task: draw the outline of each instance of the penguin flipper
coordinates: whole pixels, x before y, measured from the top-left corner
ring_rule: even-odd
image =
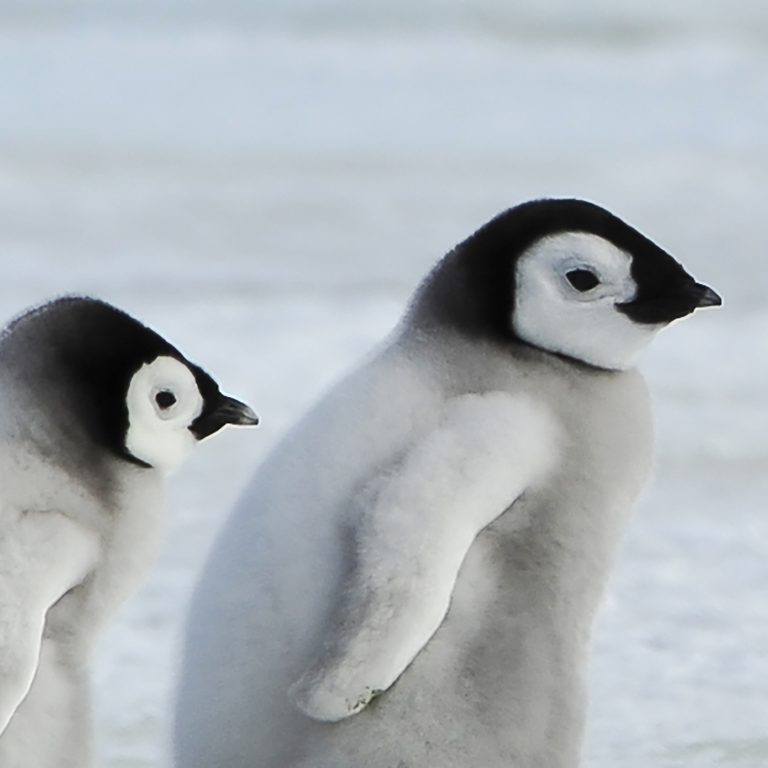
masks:
[[[440,626],[447,612],[458,573],[466,554],[478,533],[507,509],[534,482],[546,472],[556,454],[556,429],[552,417],[530,398],[495,391],[482,395],[464,395],[447,403],[447,417],[396,464],[366,487],[355,505],[359,512],[353,522],[355,550],[350,574],[324,640],[322,651],[290,690],[291,699],[302,712],[315,720],[335,722],[360,712],[376,696],[390,688]]]
[[[0,737],[29,690],[36,674],[47,610],[64,594],[83,580],[95,563],[98,548],[97,537],[78,524],[58,513],[22,511],[11,524],[4,524],[0,539]]]

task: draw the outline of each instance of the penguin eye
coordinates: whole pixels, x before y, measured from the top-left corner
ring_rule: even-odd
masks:
[[[566,273],[566,277],[570,284],[577,290],[581,292],[586,292],[594,288],[599,285],[600,281],[596,274],[590,270],[586,269],[575,269]]]
[[[170,390],[160,390],[155,396],[155,401],[160,409],[165,410],[169,408],[177,402],[176,396]]]

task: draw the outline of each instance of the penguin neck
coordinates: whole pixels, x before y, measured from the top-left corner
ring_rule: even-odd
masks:
[[[498,335],[486,336],[474,335],[454,325],[439,325],[408,314],[393,334],[394,342],[406,355],[435,369],[438,381],[450,383],[447,394],[462,394],[467,391],[481,391],[491,388],[505,389],[512,381],[531,376],[568,382],[581,381],[583,386],[589,387],[593,383],[609,382],[620,377],[637,373],[634,369],[620,371],[598,368],[576,359],[541,349],[511,335],[504,337]]]

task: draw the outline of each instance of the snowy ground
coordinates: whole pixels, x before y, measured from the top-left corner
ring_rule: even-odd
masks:
[[[232,1],[212,20],[196,2],[189,14],[173,0],[159,4],[168,12],[144,19],[116,1],[126,19],[97,18],[94,4],[52,3],[0,2],[0,312],[6,318],[28,304],[65,291],[90,292],[116,302],[158,328],[216,375],[230,392],[250,399],[264,421],[258,431],[229,431],[207,444],[172,481],[167,543],[152,580],[125,609],[101,646],[94,673],[103,768],[162,768],[178,634],[187,596],[213,532],[256,462],[319,392],[392,326],[417,280],[442,253],[499,210],[530,196],[572,194],[600,201],[648,233],[726,297],[723,310],[699,314],[662,335],[643,361],[657,405],[657,472],[637,515],[595,637],[587,766],[594,768],[760,768],[768,764],[768,281],[764,191],[768,186],[768,49],[760,3],[713,4],[704,16],[690,1],[666,13],[658,2],[622,21],[608,3],[595,3],[596,16],[559,14],[557,23],[533,12],[519,16],[487,1],[488,13],[467,19],[456,2],[444,17],[429,2],[408,22],[393,11],[369,18],[338,0],[322,23],[298,0],[261,17]]]

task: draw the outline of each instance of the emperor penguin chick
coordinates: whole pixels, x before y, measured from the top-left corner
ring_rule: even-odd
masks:
[[[91,763],[87,663],[90,646],[110,615],[141,582],[154,554],[163,501],[163,475],[185,456],[194,444],[228,424],[255,424],[258,420],[248,406],[221,393],[215,381],[156,333],[112,306],[94,299],[69,297],[33,309],[12,322],[0,335],[0,650],[0,767],[5,768],[86,768]]]
[[[585,706],[583,675],[592,620],[629,510],[647,475],[651,437],[647,395],[634,361],[661,328],[699,307],[721,304],[716,292],[696,282],[670,255],[614,215],[591,203],[569,199],[532,201],[502,213],[450,252],[420,285],[403,320],[383,347],[334,389],[293,429],[261,467],[216,542],[195,593],[189,618],[176,721],[176,755],[178,768],[423,768],[574,768],[578,765]]]

